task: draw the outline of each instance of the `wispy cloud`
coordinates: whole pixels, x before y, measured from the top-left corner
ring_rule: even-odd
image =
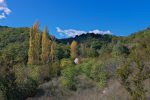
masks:
[[[103,31],[96,29],[97,30],[88,31],[84,31],[80,30],[70,29],[64,30],[59,27],[56,27],[57,32],[61,34],[59,35],[64,35],[68,37],[75,37],[76,35],[80,36],[78,35],[90,33],[99,34],[103,34],[101,35],[108,34],[112,34],[111,31],[107,30],[109,31]]]
[[[11,10],[8,8],[5,0],[0,0],[0,19],[2,19],[7,18],[5,17],[11,13]]]

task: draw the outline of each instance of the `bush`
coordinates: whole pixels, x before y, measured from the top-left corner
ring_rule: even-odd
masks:
[[[16,76],[16,82],[19,84],[25,83],[23,82],[26,81],[27,77],[28,77],[27,68],[24,64],[20,65],[22,64],[18,64],[14,66],[13,69]]]
[[[94,59],[90,59],[90,60],[83,61],[85,62],[81,64],[81,69],[83,74],[84,74],[88,77],[89,77],[91,72],[92,66],[96,63]]]
[[[106,85],[107,76],[106,73],[104,66],[102,64],[98,65],[100,64],[96,64],[92,67],[91,74],[92,75],[90,75],[92,79],[96,81],[97,83],[98,81],[98,86],[101,87],[105,87]]]
[[[78,65],[75,66],[76,69],[78,74],[82,74],[89,78],[90,78],[95,81],[97,82],[99,87],[104,87],[106,84],[107,77],[105,67],[104,69],[104,65],[94,59],[88,59],[86,60],[82,63]]]
[[[60,62],[58,61],[56,61],[52,63],[50,67],[50,77],[53,77],[60,76],[61,70],[60,66]]]
[[[119,41],[113,48],[112,55],[115,57],[122,55],[128,55],[130,53],[128,48],[125,46]]]
[[[1,96],[2,98],[0,99],[9,100],[15,100],[16,99],[17,100],[17,97],[19,93],[18,94],[18,89],[16,88],[18,88],[16,83],[15,80],[16,80],[15,75],[12,71],[6,69],[6,73],[8,73],[2,76],[0,76],[0,90]]]
[[[72,90],[76,90],[76,79],[75,81],[76,72],[75,68],[72,66],[70,66],[66,68],[62,71],[62,82],[63,86]]]
[[[25,84],[20,84],[18,89],[19,91],[20,97],[18,98],[23,98],[18,100],[25,100],[26,98],[35,96],[36,92],[37,92],[38,82],[30,78],[29,78],[23,83]]]
[[[41,80],[40,79],[40,66],[28,66],[28,70],[27,68],[28,72],[28,77],[29,77],[34,80],[37,81]]]
[[[39,74],[40,81],[43,81],[41,82],[45,81],[49,81],[50,79],[50,65],[47,64],[45,65],[40,66],[40,74],[39,72],[40,76]]]
[[[69,59],[62,59],[60,62],[60,68],[63,69],[64,69],[68,66],[72,66],[73,65],[73,61]]]
[[[144,65],[142,61],[141,63],[141,59],[137,53],[136,52],[132,54],[135,54],[131,56],[133,57],[133,58],[129,60],[129,61],[124,64],[124,66],[120,67],[117,71],[117,75],[119,76],[121,83],[130,94],[133,100],[144,100],[145,96],[145,92],[146,92],[144,88],[144,80],[148,78],[147,76],[149,72],[144,70],[145,69],[145,65]]]

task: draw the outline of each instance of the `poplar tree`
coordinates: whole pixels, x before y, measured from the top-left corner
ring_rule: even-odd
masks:
[[[39,28],[39,23],[40,22],[36,21],[33,27],[34,32],[35,36],[34,46],[36,47],[34,47],[35,51],[34,49],[35,56],[34,60],[35,59],[34,65],[35,64],[39,64],[40,62],[40,53],[41,39],[41,34]]]
[[[51,43],[48,37],[48,29],[46,26],[45,29],[42,35],[42,52],[41,57],[43,65],[44,64],[48,62],[50,53],[50,45]]]
[[[53,40],[51,45],[50,56],[51,61],[53,62],[56,57],[55,54],[56,56],[56,44],[54,40]]]
[[[39,28],[39,23],[37,20],[34,25],[32,27],[30,31],[29,47],[28,56],[28,64],[32,65],[37,64],[39,64],[40,60],[40,46],[41,36]]]
[[[34,39],[33,28],[31,28],[30,31],[30,35],[29,44],[28,57],[28,63],[29,65],[33,64],[34,60]]]
[[[74,59],[77,55],[77,46],[78,46],[76,41],[74,41],[72,42],[70,48],[71,46],[71,58]]]

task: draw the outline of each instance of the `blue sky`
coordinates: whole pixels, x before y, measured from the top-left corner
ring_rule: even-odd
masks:
[[[61,28],[62,28],[60,32],[68,32],[68,30],[72,31],[83,32],[81,31],[88,32],[94,30],[100,30],[103,32],[111,31],[114,35],[117,35],[126,36],[132,33],[146,28],[150,26],[150,0],[5,0],[7,5],[7,6],[11,11],[12,12],[7,15],[6,13],[6,18],[0,19],[0,25],[5,25],[13,27],[31,27],[37,18],[38,19],[40,23],[41,28],[42,30],[46,24],[49,28],[49,32],[59,38],[62,38],[66,36],[61,34],[57,32],[56,27],[60,29]],[[1,14],[3,12],[1,11],[0,11]]]

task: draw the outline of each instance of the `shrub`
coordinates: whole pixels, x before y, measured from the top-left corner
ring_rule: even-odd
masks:
[[[44,82],[42,81],[46,81],[50,80],[50,68],[51,66],[47,64],[40,66],[40,71],[39,75],[40,81]]]
[[[105,87],[107,78],[106,72],[104,66],[101,64],[96,64],[92,67],[91,74],[92,75],[90,75],[92,79],[96,81],[97,83],[98,81],[98,86],[101,87]]]
[[[50,77],[55,77],[60,75],[61,70],[60,66],[60,62],[58,61],[56,61],[52,63],[50,67]]]
[[[63,86],[72,90],[76,90],[76,79],[75,81],[76,72],[75,68],[72,66],[70,66],[66,68],[62,71],[62,82]]]
[[[34,80],[37,81],[39,81],[40,77],[40,66],[28,66],[28,77],[29,77]]]
[[[0,76],[0,90],[2,98],[0,99],[9,100],[13,100],[17,99],[17,95],[19,94],[17,88],[18,88],[16,82],[15,83],[16,77],[15,79],[15,74],[9,70],[6,69],[7,74],[6,74],[2,76]]]
[[[147,76],[149,72],[145,71],[147,72],[144,71],[145,66],[144,65],[141,61],[140,57],[135,53],[132,54],[135,54],[131,56],[133,56],[133,59],[132,59],[127,62],[126,63],[126,64],[117,70],[117,73],[120,79],[121,83],[130,94],[133,100],[144,100],[145,96],[145,92],[147,91],[144,90],[144,86],[143,84],[144,80],[148,78]]]
[[[89,77],[91,72],[92,67],[95,63],[95,60],[94,59],[90,59],[85,61],[83,61],[85,62],[81,64],[81,67],[82,73]]]
[[[35,96],[36,92],[37,92],[38,82],[32,79],[33,78],[29,78],[22,84],[20,84],[18,89],[19,91],[19,95],[20,97],[18,98],[23,98],[18,100],[24,100],[28,97],[32,97]]]
[[[16,82],[19,84],[25,83],[23,82],[27,79],[28,73],[27,72],[27,68],[24,64],[20,65],[22,64],[18,64],[14,66],[13,69],[16,76]]]
[[[119,41],[113,48],[112,55],[115,57],[122,55],[128,55],[129,53],[129,49],[125,46]]]
[[[60,68],[63,69],[67,67],[68,66],[72,66],[73,65],[73,61],[69,59],[62,59],[60,62]]]

